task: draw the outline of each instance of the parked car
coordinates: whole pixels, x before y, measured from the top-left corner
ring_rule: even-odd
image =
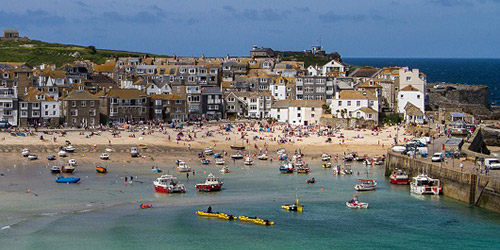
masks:
[[[444,89],[446,88],[442,85],[436,85],[432,88],[437,89]]]
[[[485,167],[489,168],[490,169],[500,169],[500,160],[496,158],[485,158],[484,161]]]
[[[444,161],[444,157],[443,153],[439,152],[440,153],[434,153],[431,159],[432,162],[440,162]]]

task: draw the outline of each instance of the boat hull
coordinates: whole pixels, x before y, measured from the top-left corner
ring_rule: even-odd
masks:
[[[199,191],[208,192],[216,191],[220,191],[222,188],[222,184],[198,184],[194,187]]]
[[[390,183],[394,184],[405,185],[409,184],[410,181],[409,178],[399,178],[391,177],[390,179]]]
[[[157,192],[164,193],[184,193],[185,191],[185,189],[169,189],[165,187],[156,185],[153,187],[155,187],[155,191]]]

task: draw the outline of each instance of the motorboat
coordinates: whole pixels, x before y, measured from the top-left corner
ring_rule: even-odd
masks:
[[[206,158],[201,160],[201,164],[206,165],[210,164],[210,160]]]
[[[358,156],[354,157],[355,162],[356,161],[358,161],[367,162],[365,161],[369,158],[365,155],[363,156]]]
[[[152,167],[152,171],[156,173],[161,173],[162,171],[160,168],[156,167]]]
[[[403,170],[402,169],[398,169],[394,171],[393,171],[391,175],[390,176],[390,183],[395,184],[399,184],[406,185],[410,182],[408,174]]]
[[[406,147],[404,146],[394,146],[393,148],[392,146],[392,151],[394,152],[401,153],[405,151],[406,151]]]
[[[245,146],[239,146],[231,145],[230,148],[234,150],[245,150]]]
[[[67,157],[68,155],[66,151],[65,150],[61,150],[58,152],[58,156],[61,157]]]
[[[214,153],[213,148],[209,147],[207,147],[206,149],[205,147],[204,154],[207,155],[213,155]]]
[[[142,209],[146,209],[153,208],[153,205],[149,203],[147,204],[140,204],[139,208],[140,207]]]
[[[109,158],[110,157],[108,153],[103,153],[100,155],[100,159],[104,160],[108,160]]]
[[[332,167],[332,163],[331,162],[327,162],[322,164],[322,168],[331,168]]]
[[[72,173],[74,172],[76,168],[74,166],[67,164],[62,168],[62,172],[67,173]]]
[[[262,160],[268,160],[268,158],[269,158],[267,154],[261,154],[257,156],[257,159]]]
[[[131,157],[137,157],[139,156],[139,152],[137,148],[138,147],[131,147],[130,151]]]
[[[296,202],[292,204],[286,204],[282,205],[282,209],[289,211],[293,211],[302,212],[304,206],[300,204],[298,199],[296,199]]]
[[[69,161],[68,159],[68,164],[72,166],[76,166],[77,164],[76,160],[74,159],[70,159]]]
[[[314,184],[316,181],[314,177],[310,179],[308,179],[306,180],[306,184]]]
[[[331,155],[325,153],[321,155],[322,161],[330,161],[331,157]]]
[[[286,150],[283,148],[281,148],[277,150],[277,154],[279,155],[286,154]]]
[[[230,173],[230,171],[228,167],[226,166],[224,166],[220,171],[220,172],[225,174],[226,173]]]
[[[280,166],[279,169],[282,174],[286,174],[293,173],[294,171],[294,165],[292,163],[288,162],[289,163],[285,163]]]
[[[50,168],[51,172],[52,173],[57,174],[61,173],[61,167],[59,166],[53,166]]]
[[[170,193],[185,192],[185,188],[184,184],[178,182],[177,178],[171,175],[162,175],[162,176],[158,178],[153,182],[155,189],[156,192],[166,193]]]
[[[358,191],[371,191],[376,189],[377,182],[375,180],[369,179],[358,179],[359,184],[355,185],[353,188]]]
[[[342,168],[342,173],[345,175],[352,175],[353,173],[353,169],[352,171],[351,165],[344,165],[343,170]]]
[[[355,159],[355,155],[354,153],[350,153],[348,154],[343,157],[344,162],[345,161],[353,161]]]
[[[253,161],[251,157],[246,157],[244,163],[246,165],[253,165],[254,162]]]
[[[69,152],[71,153],[75,151],[75,147],[71,145],[67,145],[69,146],[64,147],[64,151]]]
[[[81,180],[80,179],[79,177],[63,177],[62,175],[58,175],[57,179],[56,180],[57,183],[77,183]]]
[[[96,166],[96,168],[95,166],[96,172],[101,173],[107,173],[107,168],[105,167],[100,166]]]
[[[306,166],[302,166],[297,168],[297,173],[300,174],[309,174],[310,172],[310,168]]]
[[[21,153],[23,157],[28,157],[30,154],[30,150],[26,148],[23,148]]]
[[[215,164],[218,165],[224,165],[225,164],[225,160],[222,158],[216,158],[215,160]]]
[[[240,152],[237,153],[230,156],[232,159],[243,159],[244,155]]]
[[[410,192],[417,194],[428,194],[439,195],[442,189],[440,185],[440,180],[431,178],[427,175],[425,174],[421,174],[417,176],[412,178],[412,182],[410,184]]]
[[[53,161],[51,160],[56,160],[56,156],[54,155],[49,155],[45,158],[47,158],[47,160]]]
[[[28,159],[30,160],[34,160],[38,159],[38,156],[33,154],[29,154],[31,155],[28,155]]]
[[[204,183],[199,183],[195,185],[195,188],[199,191],[211,192],[212,191],[220,191],[222,187],[223,183],[220,179],[216,177],[213,174],[209,173]]]
[[[182,172],[191,172],[191,169],[185,162],[181,162],[177,167],[177,171]]]
[[[214,153],[213,156],[215,158],[220,158],[224,156],[220,153]]]
[[[178,166],[182,163],[186,164],[185,163],[183,160],[177,159],[175,162],[176,165]]]
[[[346,202],[346,206],[349,208],[354,209],[363,208],[367,209],[369,204],[369,203],[360,202],[357,195],[353,195],[353,197],[350,201]]]

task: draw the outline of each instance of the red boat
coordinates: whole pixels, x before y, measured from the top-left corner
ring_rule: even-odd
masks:
[[[395,171],[390,175],[390,183],[395,184],[399,184],[406,185],[410,183],[409,177],[407,173],[400,169],[399,169]]]
[[[220,179],[216,177],[212,174],[210,173],[207,177],[205,182],[203,183],[196,184],[195,188],[199,190],[200,191],[210,192],[213,191],[220,191],[222,187],[223,183]]]
[[[162,176],[156,179],[153,183],[154,183],[155,191],[157,192],[168,193],[185,192],[185,186],[177,181],[177,178],[171,175],[162,175]]]

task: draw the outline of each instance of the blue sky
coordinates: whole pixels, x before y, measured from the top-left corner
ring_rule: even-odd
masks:
[[[328,52],[337,51],[345,57],[415,57],[500,58],[500,0],[320,0],[316,1],[290,0],[242,0],[238,1],[220,0],[177,0],[173,1],[133,0],[2,0],[0,4],[0,29],[18,28],[22,35],[44,41],[90,45],[107,48],[186,56],[198,56],[204,53],[208,56],[247,55],[252,45],[271,47],[278,50],[303,50],[320,41]]]

